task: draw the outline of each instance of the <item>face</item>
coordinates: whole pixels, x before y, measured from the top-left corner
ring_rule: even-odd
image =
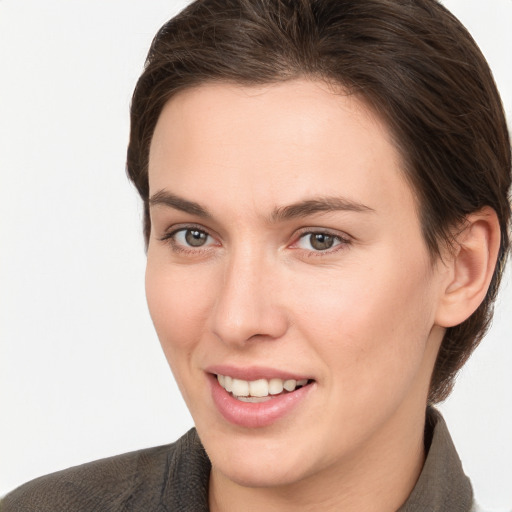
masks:
[[[164,351],[217,474],[239,484],[253,486],[285,485],[348,467],[356,461],[374,461],[378,451],[400,443],[424,412],[429,380],[442,332],[434,323],[443,281],[443,273],[429,258],[420,230],[415,199],[402,174],[400,159],[385,125],[356,97],[330,91],[322,82],[294,81],[271,86],[246,88],[228,84],[211,84],[184,91],[168,102],[157,124],[151,146],[149,165],[152,228],[148,251],[146,286],[150,312]]]

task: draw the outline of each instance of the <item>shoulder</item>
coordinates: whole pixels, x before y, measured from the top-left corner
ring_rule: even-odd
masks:
[[[23,512],[94,511],[115,512],[131,510],[134,502],[142,502],[151,510],[151,501],[160,494],[151,491],[162,487],[168,475],[167,469],[176,451],[188,434],[175,443],[128,453],[95,461],[44,476],[31,481],[14,490],[3,499],[0,508],[2,512]]]

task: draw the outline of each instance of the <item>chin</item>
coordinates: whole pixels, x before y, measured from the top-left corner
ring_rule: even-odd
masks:
[[[245,464],[230,465],[218,467],[214,465],[214,468],[230,480],[240,486],[252,488],[263,488],[284,487],[294,484],[301,480],[306,476],[293,465],[282,463],[278,466],[268,463],[264,460],[258,460],[259,456],[255,456],[255,460],[249,461]]]
[[[280,435],[247,435],[231,433],[204,435],[199,431],[200,437],[212,463],[214,469],[233,482],[241,486],[256,488],[264,487],[266,488],[286,486],[298,482],[308,475],[307,468],[314,462],[307,459],[313,453],[309,450],[305,453],[292,449],[306,444],[292,443],[290,439],[284,441]]]

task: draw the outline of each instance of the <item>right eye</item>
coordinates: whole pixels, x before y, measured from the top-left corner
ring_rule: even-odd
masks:
[[[189,252],[195,249],[203,249],[215,245],[217,245],[215,239],[205,231],[195,227],[187,227],[183,228],[177,229],[163,236],[162,241],[168,241],[174,250],[178,252],[182,251]]]
[[[192,228],[187,228],[175,232],[173,236],[176,243],[190,247],[201,247],[207,245],[211,238],[211,236],[207,233],[198,229]]]

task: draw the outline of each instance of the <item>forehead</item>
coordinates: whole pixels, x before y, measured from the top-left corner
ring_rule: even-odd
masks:
[[[414,208],[411,191],[403,176],[400,156],[393,143],[389,128],[367,106],[360,98],[342,91],[334,91],[322,82],[297,80],[258,87],[244,87],[232,84],[208,84],[179,93],[165,105],[155,129],[150,151],[149,166],[150,195],[164,188],[183,196],[193,193],[195,198],[227,207],[226,201],[241,208],[256,204],[261,209],[298,201],[306,194],[315,196],[339,194],[359,202],[370,203],[372,208],[404,206]]]

